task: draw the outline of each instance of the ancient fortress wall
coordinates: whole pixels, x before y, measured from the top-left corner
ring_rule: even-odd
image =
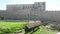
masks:
[[[19,4],[11,5],[7,5],[7,10],[5,11],[0,11],[0,16],[4,16],[4,19],[7,20],[15,20],[13,19],[20,20],[25,20],[23,19],[28,20],[30,18],[32,20],[47,20],[60,21],[60,11],[46,11],[45,8],[45,2],[36,2],[33,4]]]
[[[0,16],[5,16],[7,12],[5,11],[7,10],[0,10]]]
[[[11,5],[7,5],[7,16],[5,16],[7,20],[8,18],[11,19],[20,19],[18,20],[23,19],[29,19],[30,16],[31,19],[35,19],[37,15],[41,14],[40,13],[40,11],[45,11],[45,2],[36,2],[33,4],[19,4]],[[33,18],[34,16],[35,18]],[[36,15],[36,16],[35,17],[35,15]]]
[[[60,11],[43,11],[45,12],[41,12],[41,18],[44,20],[51,20],[56,21],[60,21]]]

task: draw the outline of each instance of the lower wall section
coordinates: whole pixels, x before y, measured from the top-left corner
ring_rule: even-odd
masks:
[[[11,14],[7,13],[3,14],[4,18],[4,20],[30,20],[28,19],[33,20],[51,20],[56,21],[60,21],[60,11],[46,11],[36,12],[38,13],[34,12],[31,11],[31,13],[26,13],[26,12],[22,14],[21,14],[17,12],[16,12],[12,14],[10,13]],[[1,13],[0,15],[1,17]],[[16,13],[18,14],[15,14]]]

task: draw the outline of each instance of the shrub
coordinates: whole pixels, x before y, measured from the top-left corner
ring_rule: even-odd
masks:
[[[54,30],[58,30],[58,26],[56,25],[51,25],[51,29]]]
[[[4,20],[4,17],[2,16],[0,16],[0,20]]]
[[[54,30],[60,31],[60,24],[56,25],[51,25],[51,29]]]

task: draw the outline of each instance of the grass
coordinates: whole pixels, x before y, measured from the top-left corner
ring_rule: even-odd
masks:
[[[23,28],[24,29],[26,25],[26,22],[2,22],[1,20],[0,25],[0,33],[6,34],[9,33],[13,33],[13,32],[21,30],[22,31],[23,30],[24,32]],[[34,34],[55,34],[57,32],[55,31],[50,30],[49,32],[44,26],[43,26],[38,27],[41,28],[35,32],[31,33]],[[28,34],[29,34],[29,33],[28,32]]]
[[[16,31],[21,30],[25,27],[26,23],[27,22],[0,22],[0,33],[11,33]]]
[[[32,34],[56,34],[56,31],[52,31],[52,30],[49,31],[43,26],[38,27],[41,28]]]

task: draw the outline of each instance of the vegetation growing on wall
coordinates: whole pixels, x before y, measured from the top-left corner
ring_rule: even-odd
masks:
[[[4,20],[4,17],[2,16],[0,16],[0,20]]]

